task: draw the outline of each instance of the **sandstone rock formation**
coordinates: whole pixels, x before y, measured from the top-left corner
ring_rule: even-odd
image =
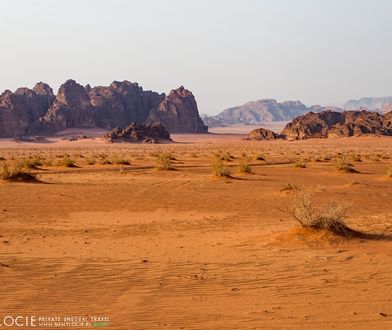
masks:
[[[165,97],[158,107],[151,112],[147,122],[161,122],[170,132],[183,133],[192,133],[207,132],[208,128],[204,124],[199,115],[196,101],[192,93],[181,86],[180,88],[171,91],[169,95]]]
[[[124,129],[118,128],[113,129],[113,131],[104,135],[104,138],[111,142],[118,142],[141,143],[158,143],[171,142],[170,134],[163,125],[158,122],[147,125],[132,123],[125,128]]]
[[[91,104],[90,98],[85,88],[77,83],[73,80],[69,80],[61,86],[55,100],[42,120],[45,124],[45,126],[54,131],[62,130],[71,127],[90,128],[95,127],[96,121],[95,109]]]
[[[315,113],[311,112],[303,116],[298,117],[288,124],[286,126],[282,133],[288,140],[300,140],[312,138],[343,137],[357,136],[369,134],[378,135],[392,135],[391,112],[383,116],[377,113],[364,110],[360,111],[355,111],[335,112],[330,110],[319,113]]]
[[[147,123],[161,122],[170,132],[198,133],[207,131],[207,127],[203,123],[199,115],[195,99],[191,92],[182,87],[171,92],[168,96],[150,91],[145,91],[138,84],[127,81],[119,82],[113,82],[110,86],[92,88],[88,85],[84,87],[73,80],[69,80],[60,87],[57,96],[54,96],[52,89],[44,83],[38,83],[33,90],[21,88],[14,93],[6,90],[0,97],[0,137],[12,137],[25,135],[49,133],[57,132],[67,128],[88,128],[97,127],[107,129],[111,129],[115,127],[125,127],[132,122]]]
[[[270,130],[262,128],[260,128],[252,130],[247,138],[247,140],[275,140],[280,138],[280,135]]]
[[[11,137],[35,134],[40,132],[42,129],[39,119],[44,116],[54,99],[53,91],[49,86],[43,83],[37,83],[34,89],[22,88],[17,89],[15,94],[8,90],[0,95],[0,137]]]

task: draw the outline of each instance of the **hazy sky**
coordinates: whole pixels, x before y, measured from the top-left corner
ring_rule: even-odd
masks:
[[[38,81],[48,82],[56,91],[60,84],[71,77],[82,84],[107,85],[116,80],[136,81],[144,88],[166,93],[182,84],[194,93],[201,113],[216,113],[228,107],[263,98],[275,98],[281,101],[290,99],[301,100],[307,104],[338,104],[351,98],[392,95],[392,0],[165,0],[0,0],[0,90],[15,89],[21,86],[31,87]]]

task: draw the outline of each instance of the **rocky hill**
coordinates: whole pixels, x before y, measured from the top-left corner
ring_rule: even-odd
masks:
[[[214,127],[234,125],[252,125],[269,122],[284,121],[289,121],[299,116],[311,111],[315,112],[319,112],[330,109],[338,111],[341,109],[335,108],[329,108],[317,106],[308,107],[299,101],[292,101],[278,102],[273,99],[263,99],[265,100],[252,101],[240,106],[229,108],[214,116],[204,116],[203,121],[210,127]]]
[[[344,105],[344,109],[353,110],[357,110],[363,108],[374,111],[380,110],[384,107],[384,105],[388,103],[392,104],[392,96],[390,97],[365,97],[358,100],[351,100],[347,101]]]
[[[144,125],[142,124],[138,124],[133,122],[124,129],[118,128],[113,129],[112,132],[105,134],[104,138],[111,142],[120,142],[143,143],[155,143],[172,142],[169,132],[165,128],[162,124],[158,122],[151,124]]]
[[[169,95],[161,94],[150,91],[145,91],[138,84],[127,81],[119,82],[113,82],[110,86],[90,88],[89,84],[85,87],[72,80],[68,80],[60,88],[56,96],[47,84],[39,83],[32,89],[20,88],[14,93],[8,90],[0,95],[0,137],[9,137],[58,132],[64,129],[73,127],[78,128],[88,128],[97,127],[107,129],[118,127],[126,127],[132,122],[147,124],[158,122],[164,125],[169,132],[188,133],[195,133],[206,132],[207,128],[200,118],[196,102],[192,93],[183,87],[171,91]]]
[[[392,112],[382,115],[378,113],[365,110],[359,111],[351,111],[337,112],[329,110],[318,113],[311,112],[297,118],[288,124],[286,126],[282,133],[285,138],[289,140],[300,140],[312,138],[343,137],[358,136],[370,134],[375,135],[387,135],[392,136]]]

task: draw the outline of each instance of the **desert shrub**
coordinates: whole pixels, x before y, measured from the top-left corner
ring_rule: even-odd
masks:
[[[91,159],[87,159],[87,164],[90,165],[95,165],[97,162],[95,158],[89,158]]]
[[[307,166],[307,162],[305,161],[297,161],[294,163],[294,167],[297,168],[306,168]]]
[[[100,163],[100,164],[105,165],[112,165],[113,164],[111,160],[103,158]]]
[[[156,156],[157,168],[161,170],[169,170],[173,169],[172,164],[172,155],[169,153],[161,152]]]
[[[387,177],[392,178],[392,162],[387,168],[386,172],[387,176]]]
[[[130,161],[124,158],[116,157],[113,159],[113,163],[119,165],[131,165]]]
[[[352,154],[351,155],[350,157],[353,162],[362,162],[361,155],[359,154],[354,154],[356,153]]]
[[[326,207],[322,208],[314,206],[314,202],[312,194],[310,190],[299,190],[294,194],[286,208],[286,212],[299,222],[302,227],[318,230],[326,230],[342,236],[351,236],[357,234],[357,232],[348,227],[345,223],[343,219],[347,209],[347,207],[344,203],[332,201]]]
[[[61,166],[70,167],[68,168],[75,167],[76,167],[76,162],[75,160],[70,158],[69,156],[67,156],[63,157],[59,162],[59,165]]]
[[[43,161],[39,158],[34,158],[30,159],[26,158],[24,159],[22,159],[19,164],[20,164],[20,166],[26,169],[37,169],[38,167],[43,165]]]
[[[220,152],[217,153],[216,153],[213,155],[217,158],[219,158],[223,161],[229,162],[236,157],[232,156],[229,152],[224,153]]]
[[[5,181],[38,181],[36,177],[37,175],[33,173],[28,169],[24,168],[20,163],[15,166],[16,167],[11,168],[5,163],[4,163],[1,169],[0,174],[0,178]]]
[[[265,154],[260,153],[257,153],[254,158],[256,160],[266,161],[264,160],[266,159],[264,155]]]
[[[252,169],[250,165],[247,163],[241,163],[238,165],[240,173],[252,173]]]
[[[6,158],[2,156],[0,156],[0,161],[6,161]]]
[[[228,168],[225,164],[223,160],[219,157],[215,157],[215,158],[212,164],[212,170],[214,175],[219,178],[224,177],[226,177],[230,175],[230,172]]]
[[[335,160],[335,166],[337,170],[342,171],[348,173],[357,173],[359,172],[354,169],[352,164],[346,161],[346,159],[342,157],[337,157]]]
[[[301,189],[294,183],[288,182],[290,183],[288,183],[282,187],[280,191],[297,191]]]

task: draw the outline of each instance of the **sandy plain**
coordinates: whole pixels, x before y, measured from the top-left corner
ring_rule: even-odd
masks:
[[[0,277],[1,289],[0,310],[2,315],[87,315],[106,316],[111,320],[108,329],[392,329],[392,179],[386,176],[386,169],[392,160],[392,138],[365,137],[324,140],[260,142],[244,141],[242,135],[209,135],[174,135],[175,144],[155,145],[106,144],[97,140],[67,141],[55,140],[47,144],[0,142],[0,154],[10,165],[26,157],[39,157],[45,161],[36,171],[43,184],[0,182]],[[289,183],[311,187],[320,206],[333,199],[347,202],[349,206],[346,221],[351,227],[367,233],[378,234],[374,239],[344,239],[319,235],[298,230],[297,222],[281,211],[292,193],[282,189]],[[232,177],[218,179],[212,175],[211,166],[216,153],[230,154],[227,163]],[[355,155],[361,155],[353,164],[358,173],[342,173],[334,167],[334,158],[338,155]],[[156,170],[156,155],[160,152],[172,153],[174,170]],[[75,160],[77,167],[68,168],[57,163],[65,154]],[[245,162],[250,165],[253,173],[239,173],[238,165]],[[108,163],[114,159],[127,159],[130,165]],[[307,163],[305,168],[295,167],[298,161]],[[266,160],[256,159],[261,154]]]

